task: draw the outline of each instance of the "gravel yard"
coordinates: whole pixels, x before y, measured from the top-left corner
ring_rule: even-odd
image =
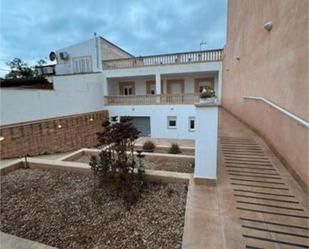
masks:
[[[149,184],[144,191],[140,200],[128,212],[123,205],[122,200],[101,189],[97,189],[95,195],[93,189],[93,176],[80,174],[57,170],[45,170],[21,169],[1,177],[1,231],[21,237],[36,241],[62,249],[94,248],[98,249],[105,248],[122,248],[131,249],[135,248],[164,249],[181,248],[184,220],[187,184]]]
[[[194,169],[194,159],[180,158],[165,157],[155,156],[147,156],[143,159],[142,159],[145,169],[170,171],[188,173],[193,173]],[[78,162],[89,163],[90,157],[92,156],[88,155],[82,155],[79,159],[75,160]]]

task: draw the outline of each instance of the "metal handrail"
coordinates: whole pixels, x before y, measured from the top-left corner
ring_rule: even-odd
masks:
[[[248,96],[241,96],[245,99],[253,100],[262,101],[266,103],[276,109],[283,113],[289,117],[293,119],[298,123],[308,128],[309,128],[309,122],[301,118],[294,114],[279,106],[271,101],[266,99],[267,98],[262,97]]]

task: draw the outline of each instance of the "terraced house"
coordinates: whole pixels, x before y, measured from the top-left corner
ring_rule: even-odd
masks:
[[[120,122],[123,117],[130,117],[134,126],[141,132],[136,145],[139,149],[145,141],[152,140],[162,152],[172,143],[178,143],[182,151],[190,152],[171,156],[159,152],[160,163],[151,161],[157,166],[176,159],[176,167],[184,160],[193,159],[191,171],[173,173],[168,170],[145,169],[147,176],[162,181],[187,182],[188,188],[181,245],[183,249],[233,249],[245,248],[250,249],[309,248],[308,235],[309,129],[308,116],[308,54],[309,6],[307,0],[228,0],[227,36],[225,48],[140,56],[134,55],[108,40],[95,34],[94,38],[60,49],[56,48],[49,55],[54,64],[37,68],[44,79],[30,79],[8,84],[8,80],[1,83],[1,122],[1,158],[5,159],[46,154],[70,153],[56,160],[37,158],[27,158],[31,167],[54,167],[85,171],[90,169],[80,158],[98,153],[96,133],[102,130],[102,122],[108,119],[113,123]],[[1,166],[3,175],[24,165],[24,158]],[[207,89],[212,89],[216,95],[206,102],[201,98]],[[145,152],[146,157],[152,158],[157,155]]]

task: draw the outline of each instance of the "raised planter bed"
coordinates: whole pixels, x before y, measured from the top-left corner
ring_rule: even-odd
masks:
[[[176,155],[176,156],[171,154],[170,156],[166,155],[162,156],[153,154],[146,153],[146,157],[142,159],[143,164],[145,168],[145,169],[156,170],[160,170],[178,172],[189,173],[193,173],[194,169],[194,159],[192,158],[187,158]],[[86,163],[88,164],[92,155],[96,155],[99,153],[97,152],[84,151],[81,153],[77,154],[70,158],[64,160],[68,161],[72,161]]]
[[[194,148],[188,147],[180,147],[181,153],[180,155],[194,155],[195,152]],[[155,153],[168,153],[170,146],[167,146],[157,145],[154,151],[152,152]],[[135,148],[138,149],[142,149],[142,145],[136,145]]]
[[[181,248],[182,234],[183,232],[187,183],[177,183],[161,184],[149,183],[142,195],[141,199],[128,211],[123,205],[121,200],[104,190],[99,188],[94,192],[92,175],[82,174],[62,170],[46,169],[33,169],[19,169],[2,176],[1,183],[1,231],[56,247],[69,249],[88,248]]]

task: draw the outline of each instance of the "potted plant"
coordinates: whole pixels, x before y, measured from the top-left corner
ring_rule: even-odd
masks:
[[[209,86],[205,86],[200,94],[200,103],[214,103],[216,99],[215,91],[210,87]]]

